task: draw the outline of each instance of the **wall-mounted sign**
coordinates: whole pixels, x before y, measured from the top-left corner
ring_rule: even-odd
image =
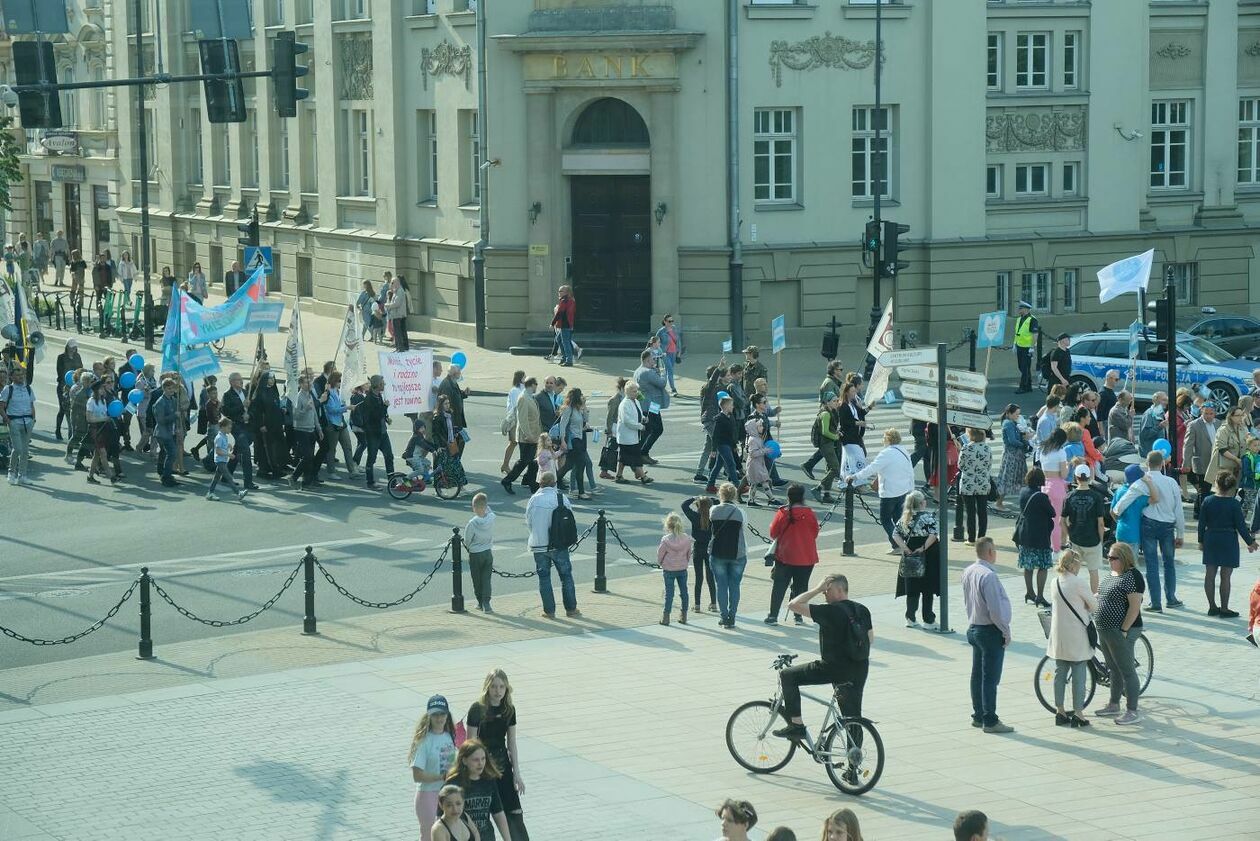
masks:
[[[81,165],[53,165],[51,168],[51,177],[54,182],[61,182],[84,183],[86,180],[86,168]]]
[[[51,152],[63,153],[77,151],[79,145],[77,133],[62,131],[49,131],[44,133],[39,142],[44,149]]]
[[[540,257],[549,255],[549,244],[530,244],[528,250],[530,255]]]
[[[589,52],[531,53],[524,56],[525,78],[532,81],[616,81],[666,79],[677,78],[677,66],[675,53],[664,52]]]

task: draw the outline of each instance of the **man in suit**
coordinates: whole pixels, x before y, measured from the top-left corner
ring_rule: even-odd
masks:
[[[1187,482],[1197,489],[1193,510],[1195,518],[1199,517],[1202,501],[1211,488],[1204,478],[1214,447],[1217,429],[1215,405],[1205,402],[1201,408],[1201,414],[1187,425],[1184,442],[1181,465],[1182,471],[1187,474]]]
[[[253,431],[248,422],[248,410],[249,400],[244,388],[241,374],[234,372],[229,377],[229,389],[223,397],[221,410],[223,415],[232,421],[232,432],[236,457],[243,470],[244,487],[249,490],[259,489],[253,480],[253,465],[251,449],[253,440]]]
[[[248,278],[242,269],[240,261],[233,261],[231,265],[231,270],[224,275],[225,293],[228,296],[232,295],[238,288],[246,282]],[[236,426],[234,423],[234,436],[236,433]]]
[[[548,376],[545,380],[543,389],[537,392],[533,397],[539,408],[540,428],[542,432],[547,433],[555,423],[558,417],[557,412],[559,389],[556,377]]]
[[[640,387],[643,402],[646,412],[646,427],[644,431],[641,446],[641,454],[644,462],[650,466],[659,463],[649,455],[651,447],[663,434],[663,421],[661,412],[670,406],[670,398],[667,388],[667,382],[657,369],[650,350],[646,350],[641,353],[641,365],[633,372],[633,379]],[[652,410],[652,404],[656,404],[656,410]]]

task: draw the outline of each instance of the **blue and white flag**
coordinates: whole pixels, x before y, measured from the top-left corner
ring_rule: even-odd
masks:
[[[181,318],[179,334],[181,343],[185,345],[208,343],[241,332],[249,321],[252,307],[265,296],[265,278],[261,267],[256,269],[248,281],[237,290],[222,304],[210,308],[198,303],[189,296],[182,296],[182,303],[179,309]]]
[[[1120,260],[1105,267],[1097,273],[1100,289],[1099,301],[1105,303],[1125,293],[1145,291],[1151,273],[1154,250],[1152,249],[1144,253]]]

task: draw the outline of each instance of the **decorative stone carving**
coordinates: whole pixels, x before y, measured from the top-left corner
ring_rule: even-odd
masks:
[[[1021,152],[1030,151],[1041,152],[1084,151],[1086,142],[1086,113],[1084,109],[1056,111],[1020,109],[1015,111],[991,113],[986,117],[986,151],[991,152]]]
[[[368,33],[349,33],[339,37],[340,79],[340,97],[344,100],[373,100],[373,61],[372,40]]]
[[[1178,42],[1171,42],[1156,50],[1156,55],[1169,60],[1179,60],[1190,56],[1194,52],[1187,46]]]
[[[1260,41],[1257,41],[1248,46],[1245,50],[1246,54],[1254,58],[1260,57]]]
[[[429,77],[450,76],[462,76],[467,89],[470,83],[472,63],[472,51],[469,45],[459,46],[452,42],[444,39],[433,49],[423,48],[421,52],[421,66],[424,86],[426,90]]]
[[[806,40],[790,44],[785,41],[776,40],[771,43],[769,64],[777,86],[781,87],[782,67],[800,71],[816,69],[822,67],[837,69],[864,69],[870,66],[875,59],[877,48],[873,40],[864,42],[856,41],[840,36],[834,36],[828,31],[822,36],[815,36]]]

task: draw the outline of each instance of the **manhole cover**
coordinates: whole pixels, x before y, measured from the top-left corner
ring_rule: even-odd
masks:
[[[249,577],[273,575],[280,574],[283,570],[277,569],[260,569],[255,568],[251,569],[236,570],[229,574],[235,577]]]
[[[58,599],[80,597],[88,594],[89,590],[81,588],[63,588],[58,589],[42,591],[36,594],[36,598],[49,599]]]

